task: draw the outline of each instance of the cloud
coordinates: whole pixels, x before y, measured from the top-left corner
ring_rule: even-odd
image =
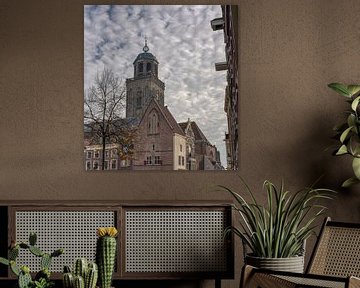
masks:
[[[190,118],[197,122],[210,142],[216,145],[220,151],[222,164],[226,166],[226,157],[224,135],[227,130],[227,122],[226,115],[223,109],[226,80],[226,72],[215,72],[214,62],[225,61],[225,45],[222,31],[212,31],[210,21],[215,18],[221,17],[221,6],[193,5],[102,5],[98,6],[86,5],[84,9],[84,90],[90,86],[97,72],[102,70],[104,66],[109,67],[123,79],[133,77],[133,62],[138,54],[142,52],[145,34],[147,36],[150,52],[159,60],[159,77],[165,84],[165,103],[170,109],[178,122],[183,122]]]

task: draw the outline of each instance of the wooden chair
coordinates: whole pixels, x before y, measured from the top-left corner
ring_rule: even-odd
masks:
[[[360,287],[360,248],[360,223],[353,223],[333,222],[330,218],[326,218],[323,225],[305,274],[286,272],[282,272],[260,269],[247,265],[243,268],[240,287],[244,288],[249,287],[249,288],[298,287],[324,287],[339,288],[337,287],[351,288]]]

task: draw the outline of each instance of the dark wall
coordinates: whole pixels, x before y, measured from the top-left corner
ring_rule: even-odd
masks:
[[[331,144],[332,127],[341,120],[346,106],[342,98],[325,87],[331,82],[360,83],[360,22],[356,20],[360,14],[360,4],[358,0],[337,1],[321,0],[288,1],[282,0],[240,1],[240,163],[241,173],[263,200],[261,186],[264,179],[269,179],[278,184],[283,178],[289,189],[297,189],[309,184],[325,172],[321,185],[339,190],[338,199],[332,203],[328,213],[336,219],[350,221],[360,221],[360,192],[358,186],[348,190],[339,189],[340,183],[352,173],[349,159],[332,157],[325,148]],[[78,0],[28,1],[0,0],[0,132],[1,137],[0,200],[56,199],[77,200],[87,199],[122,200],[216,200],[229,198],[212,188],[216,184],[224,184],[231,187],[239,187],[239,182],[234,173],[226,172],[117,172],[97,173],[85,172],[83,158],[83,6],[96,2]],[[225,287],[237,287],[239,278],[238,272],[236,281],[225,281]],[[241,253],[236,251],[236,270],[240,271]],[[202,286],[212,287],[213,282],[207,281]],[[110,1],[96,1],[97,4],[106,4]]]
[[[260,187],[262,179],[273,179],[279,183],[283,179],[291,187],[300,187],[310,184],[321,175],[325,174],[320,185],[339,190],[338,198],[328,213],[338,220],[360,221],[360,185],[348,190],[339,189],[343,181],[351,176],[352,171],[350,158],[331,156],[331,150],[325,149],[337,142],[329,138],[333,135],[332,127],[346,119],[344,112],[348,107],[344,98],[327,88],[327,84],[333,82],[360,83],[360,23],[353,20],[360,14],[360,1],[287,1],[278,0],[274,1],[241,1],[240,32],[240,137],[241,145],[240,166],[243,174],[252,185]]]

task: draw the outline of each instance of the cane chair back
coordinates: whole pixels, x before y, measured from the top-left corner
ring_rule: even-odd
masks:
[[[317,244],[316,245],[313,256],[309,263],[307,273],[320,275],[337,276],[344,276],[342,277],[353,276],[360,277],[360,224],[336,222],[330,221],[330,218],[327,218],[324,224]]]

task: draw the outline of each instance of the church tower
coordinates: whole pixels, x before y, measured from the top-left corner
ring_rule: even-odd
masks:
[[[165,85],[158,77],[158,65],[159,63],[156,58],[152,53],[149,53],[149,48],[147,45],[147,40],[145,37],[145,44],[143,48],[143,52],[138,55],[133,63],[134,69],[134,78],[126,79],[126,117],[136,119],[138,124],[148,105],[152,99],[156,99],[159,105],[164,106],[164,95]]]

